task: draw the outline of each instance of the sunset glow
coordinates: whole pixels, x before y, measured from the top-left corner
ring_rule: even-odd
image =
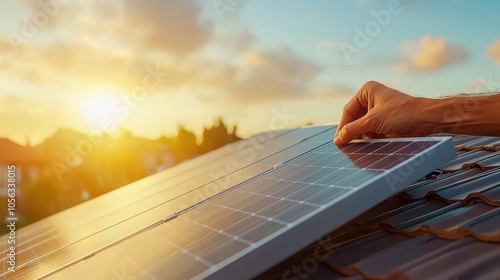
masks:
[[[0,20],[0,119],[0,137],[8,137],[20,143],[39,143],[62,127],[84,131],[96,126],[100,119],[114,118],[115,123],[141,137],[152,138],[175,134],[178,126],[182,125],[196,132],[199,138],[204,127],[213,125],[220,116],[238,125],[238,133],[245,137],[268,129],[275,110],[287,109],[296,117],[283,126],[296,127],[312,122],[316,124],[338,122],[344,105],[366,81],[376,80],[411,94],[432,97],[464,92],[492,91],[500,87],[499,65],[500,39],[493,27],[500,26],[497,3],[480,5],[473,1],[438,2],[434,1],[374,1],[370,0],[342,1],[229,1],[229,6],[214,6],[212,1],[187,0],[183,1],[65,1],[51,0],[47,1],[6,1],[0,4],[3,11],[9,11]],[[144,97],[138,102],[128,102],[126,115],[123,110],[118,121],[109,100],[127,98],[140,89]]]
[[[94,92],[91,96],[84,99],[82,106],[82,112],[86,120],[92,125],[96,126],[104,119],[116,120],[116,113],[113,112],[113,105],[117,98],[116,96],[109,92],[101,90]]]

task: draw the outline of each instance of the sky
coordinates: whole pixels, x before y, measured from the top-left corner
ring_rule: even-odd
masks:
[[[137,136],[151,138],[174,135],[180,125],[201,135],[203,128],[211,125],[221,116],[231,125],[238,125],[238,134],[245,137],[264,131],[288,127],[338,122],[344,105],[366,81],[375,80],[409,94],[433,98],[454,94],[498,91],[500,87],[500,1],[367,0],[311,1],[287,0],[117,0],[109,1],[87,0],[2,0],[0,6],[3,14],[0,20],[0,137],[8,137],[22,144],[38,144],[61,127],[87,132],[113,133],[119,127],[127,129]]]

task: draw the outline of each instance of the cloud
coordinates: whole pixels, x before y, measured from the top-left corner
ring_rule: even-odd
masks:
[[[92,21],[96,23],[96,25],[105,26],[109,24],[119,12],[120,6],[118,1],[103,1],[97,0],[75,1],[47,0],[25,0],[24,3],[29,10],[30,10],[26,19],[36,22],[43,18],[40,24],[35,24],[40,30],[47,29],[55,29],[69,25],[73,28],[75,23],[79,24]],[[40,18],[39,20],[35,20],[36,16]]]
[[[184,90],[203,93],[200,97],[208,103],[243,105],[270,102],[278,100],[296,100],[315,97],[313,85],[319,72],[318,66],[286,49],[251,51],[249,46],[255,40],[253,33],[249,31],[237,38],[244,38],[246,42],[228,47],[232,54],[213,56],[211,52],[206,53],[202,52],[186,56],[159,56],[137,55],[133,47],[109,44],[84,38],[80,41],[69,43],[55,43],[47,45],[29,44],[13,56],[3,55],[14,53],[13,49],[4,44],[0,44],[1,57],[0,62],[0,75],[9,76],[22,80],[27,84],[35,85],[42,90],[50,89],[55,93],[66,91],[91,94],[98,89],[102,89],[125,94],[130,92],[133,87],[141,84],[148,66],[155,68],[158,63],[163,71],[168,72],[169,75],[154,92],[158,94],[167,94]],[[232,37],[219,37],[225,42],[230,42]],[[324,92],[320,98],[330,95]]]
[[[187,90],[204,92],[204,101],[218,103],[243,105],[270,102],[278,100],[309,98],[316,97],[313,86],[319,71],[318,66],[286,49],[267,51],[251,51],[247,49],[238,54],[237,59],[224,60],[220,57],[214,57],[204,54],[176,57],[171,60],[148,60],[147,56],[136,56],[132,50],[122,50],[87,42],[81,42],[74,44],[64,44],[60,43],[46,46],[28,45],[22,52],[17,54],[14,61],[0,61],[0,73],[19,78],[31,84],[43,86],[53,86],[58,89],[71,88],[90,93],[102,88],[127,94],[133,87],[141,84],[148,66],[154,68],[159,64],[162,70],[170,74],[156,89],[157,93],[167,94],[179,90]],[[333,96],[333,89],[329,94],[325,88],[319,97]]]
[[[492,43],[488,46],[486,52],[489,57],[498,65],[500,65],[500,39]]]
[[[22,80],[27,84],[36,85],[41,91],[49,89],[53,92],[75,91],[92,93],[99,89],[127,93],[134,87],[141,84],[148,66],[154,68],[158,65],[169,75],[154,92],[162,94],[183,91],[202,92],[208,102],[239,105],[272,102],[276,100],[310,98],[315,96],[314,82],[320,70],[318,66],[286,49],[252,51],[251,48],[257,40],[253,32],[243,24],[239,23],[238,28],[226,27],[216,33],[211,22],[203,20],[197,0],[169,1],[156,0],[142,1],[124,0],[119,6],[116,2],[103,4],[96,0],[90,0],[85,2],[70,2],[60,7],[59,14],[38,36],[41,40],[30,40],[19,52],[15,52],[8,42],[0,37],[0,74]],[[32,11],[40,8],[37,1],[31,0]],[[58,34],[66,34],[63,41],[58,41]]]
[[[13,49],[12,45],[6,40],[0,37],[0,54],[8,54],[12,53]]]
[[[113,43],[136,47],[138,51],[151,50],[166,52],[177,55],[191,53],[204,47],[213,38],[213,25],[209,20],[201,21],[202,15],[200,4],[197,0],[151,0],[137,1],[133,0],[109,1],[90,0],[86,1],[69,1],[68,3],[52,5],[41,5],[48,1],[28,0],[28,6],[31,10],[32,14],[50,12],[48,18],[48,24],[44,25],[40,33],[57,35],[66,33],[73,34],[70,39],[85,37],[92,37],[108,41]],[[42,37],[42,34],[37,34],[37,37]]]
[[[222,46],[227,50],[234,50],[240,52],[248,50],[250,47],[256,40],[255,34],[245,27],[243,27],[239,30],[235,31],[224,34],[217,38],[217,43]]]
[[[203,47],[212,39],[213,31],[212,23],[200,21],[201,13],[200,8],[196,0],[147,0],[143,1],[127,0],[125,6],[127,15],[130,19],[130,26],[135,26],[140,27],[146,47],[161,50],[166,50],[173,53],[182,54],[197,50]]]
[[[468,52],[464,47],[452,44],[443,37],[433,37],[429,35],[425,35],[417,42],[410,41],[402,44],[401,48],[406,57],[399,63],[395,65],[397,69],[414,71],[419,72],[435,72],[441,70],[446,67],[462,62],[468,57]]]
[[[311,85],[318,74],[319,68],[314,64],[297,56],[289,50],[281,50],[276,51],[248,52],[241,55],[242,64],[238,69],[233,79],[227,81],[223,87],[225,93],[222,98],[226,99],[227,102],[242,104],[270,102],[281,99],[294,99],[310,97],[311,93]]]
[[[6,35],[0,37],[0,74],[23,80],[27,84],[76,89],[80,91],[93,91],[97,88],[106,88],[117,91],[130,91],[133,87],[141,84],[148,66],[154,68],[158,65],[167,72],[175,71],[179,64],[198,64],[188,56],[202,49],[213,40],[212,23],[201,21],[201,11],[196,0],[176,1],[171,0],[163,1],[158,0],[107,2],[96,0],[74,1],[50,7],[51,11],[50,22],[19,46],[13,46]],[[47,7],[42,7],[46,1],[27,0],[27,6],[30,10],[27,17],[44,12]],[[183,85],[180,81],[164,80],[158,89],[173,89]],[[239,44],[238,48],[250,43],[252,34],[246,34],[245,42]],[[12,31],[18,36],[23,36],[22,29]]]
[[[340,99],[353,97],[356,92],[357,91],[353,91],[351,88],[341,85],[327,85],[329,86],[324,86],[320,87],[316,90],[315,91],[314,96],[319,98],[328,99]]]
[[[20,52],[10,59],[0,60],[0,73],[19,78],[28,83],[36,85],[56,85],[60,87],[68,86],[74,88],[83,89],[107,86],[113,87],[119,90],[125,90],[139,83],[146,72],[147,61],[138,59],[131,53],[115,51],[111,48],[102,48],[85,43],[69,44],[56,43],[48,46],[28,45]],[[156,66],[152,62],[148,65]]]
[[[0,74],[8,75],[38,86],[52,86],[59,89],[76,89],[80,92],[92,93],[97,89],[105,89],[118,92],[127,93],[134,87],[141,84],[148,66],[154,68],[159,64],[162,71],[170,73],[155,91],[166,94],[180,90],[201,90],[207,92],[215,92],[206,101],[245,104],[266,102],[280,99],[310,97],[311,87],[319,71],[318,67],[312,63],[299,57],[288,50],[266,51],[244,51],[237,56],[237,61],[201,54],[189,56],[179,56],[170,60],[164,59],[148,60],[147,56],[136,56],[132,50],[122,50],[85,42],[81,42],[74,44],[65,44],[59,43],[46,46],[29,45],[12,60],[0,60]]]

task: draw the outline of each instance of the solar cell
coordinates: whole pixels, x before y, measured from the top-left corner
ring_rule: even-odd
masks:
[[[151,227],[132,236],[111,244],[84,259],[79,259],[67,267],[51,274],[55,279],[71,276],[72,271],[90,268],[92,276],[99,278],[109,278],[118,273],[139,277],[233,279],[250,278],[341,225],[450,160],[456,155],[450,138],[434,138],[360,141],[340,148],[331,145],[331,132],[319,134],[311,141],[298,144],[282,152],[269,155],[253,165],[256,172],[242,172],[229,181],[232,187],[207,199],[201,203],[178,213],[165,222]],[[282,137],[299,137],[301,132],[294,135],[290,133]],[[49,258],[42,260],[42,266],[51,262]],[[267,169],[258,169],[258,165],[272,167]]]

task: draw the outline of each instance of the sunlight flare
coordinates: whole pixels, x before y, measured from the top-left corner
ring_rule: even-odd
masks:
[[[82,103],[82,111],[83,115],[89,124],[94,125],[98,125],[101,120],[106,119],[115,120],[115,115],[112,108],[113,104],[117,99],[117,95],[111,92],[103,90],[97,90],[90,96],[85,98],[85,99]]]

